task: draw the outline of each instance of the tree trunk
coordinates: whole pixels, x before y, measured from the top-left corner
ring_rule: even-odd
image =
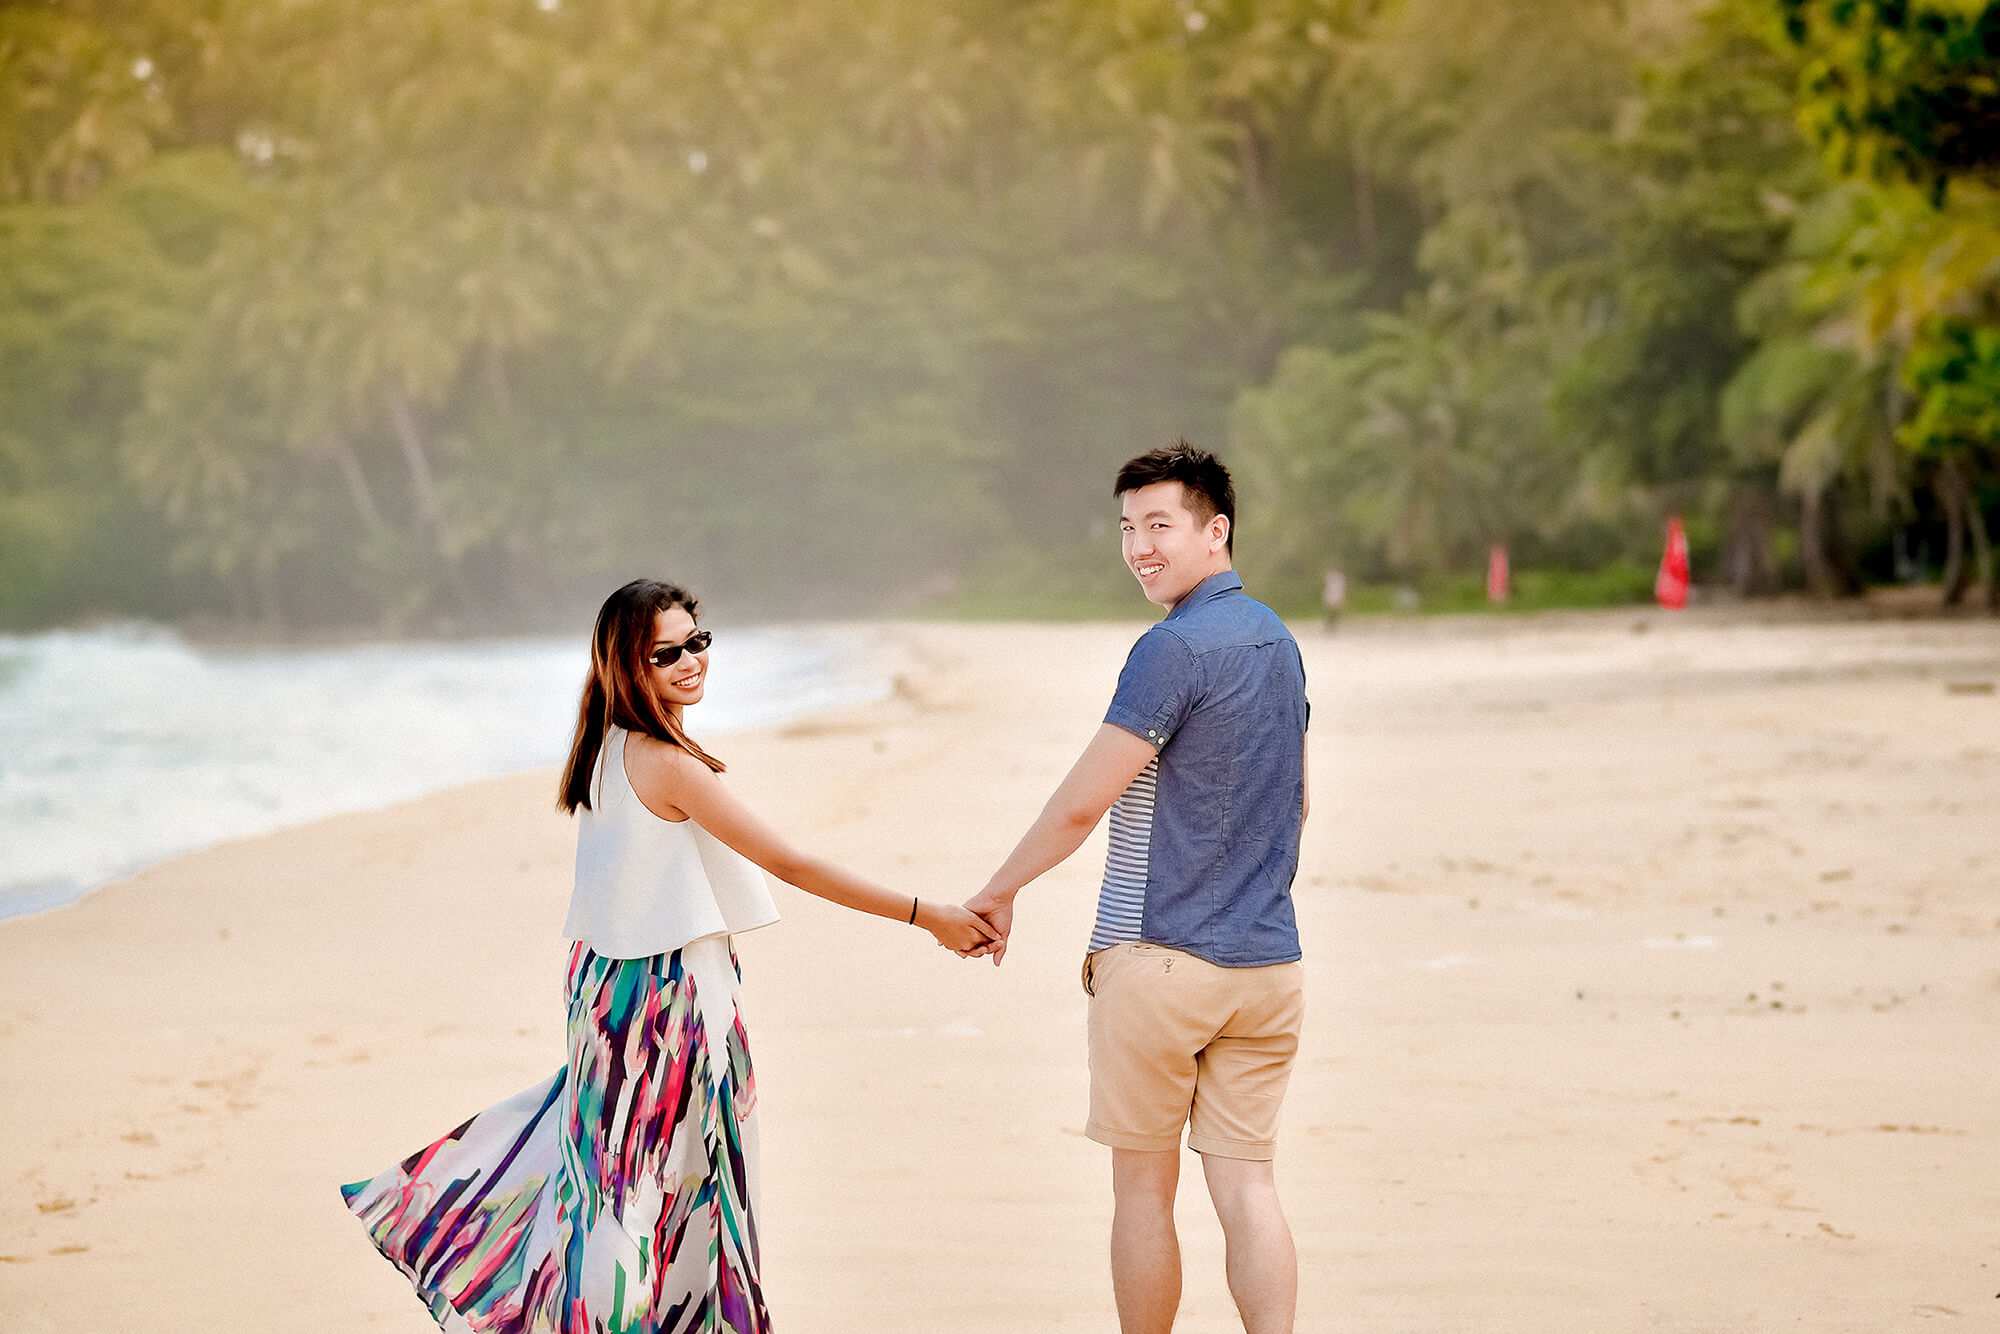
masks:
[[[499,416],[503,422],[511,423],[514,410],[514,401],[501,352],[489,342],[482,350],[481,365],[490,397]]]
[[[349,442],[344,435],[336,433],[331,439],[331,450],[365,527],[372,533],[380,534],[388,531],[388,525],[375,501],[370,487]]]
[[[431,528],[443,555],[444,518],[435,483],[411,407],[401,390],[392,384],[385,390],[385,403],[390,423],[403,453],[412,481],[412,488],[420,517]]]
[[[985,149],[974,156],[972,166],[973,190],[978,203],[978,210],[982,217],[991,217],[996,210],[999,199],[998,174],[992,159],[991,149]]]
[[[1963,598],[1969,582],[1969,575],[1964,556],[1968,488],[1957,458],[1947,457],[1940,466],[1933,487],[1946,524],[1946,552],[1943,573],[1942,601],[1945,607],[1956,606]]]
[[[1249,125],[1246,113],[1237,120],[1235,134],[1238,164],[1243,196],[1249,213],[1254,217],[1263,217],[1268,211],[1269,190],[1261,142],[1255,130]]]
[[[1815,597],[1829,598],[1835,595],[1836,587],[1826,550],[1824,490],[1810,486],[1800,495],[1799,553],[1803,577],[1809,592]]]
[[[1860,594],[1862,585],[1855,554],[1847,535],[1841,507],[1836,503],[1829,503],[1823,492],[1821,502],[1822,554],[1832,597],[1853,597]]]
[[[1911,487],[1905,482],[1909,454],[1897,444],[1895,436],[1906,415],[1906,402],[1900,375],[1893,368],[1883,378],[1883,400],[1884,422],[1881,430],[1871,433],[1870,450],[1872,490],[1871,498],[1879,516],[1889,515],[1893,509],[1908,501]],[[1904,354],[1900,340],[1892,341],[1888,365],[1892,368],[1901,364]]]
[[[251,589],[258,611],[259,619],[266,631],[275,634],[282,633],[287,626],[276,571],[276,559],[268,553],[261,551],[252,556],[248,572]]]
[[[1365,260],[1373,253],[1376,241],[1376,225],[1373,186],[1365,150],[1358,139],[1352,140],[1352,175],[1355,197],[1356,232],[1361,258]]]
[[[385,389],[385,400],[391,425],[404,454],[419,512],[431,534],[443,587],[462,614],[470,614],[471,602],[461,579],[457,559],[450,549],[443,510],[412,408],[401,389],[392,383]]]
[[[1975,579],[1980,592],[1980,600],[1990,613],[2000,612],[2000,589],[1995,582],[1990,538],[1977,494],[1968,484],[1965,489],[1964,511],[1971,542]]]
[[[1752,597],[1767,591],[1771,585],[1771,506],[1768,494],[1761,488],[1746,486],[1739,489],[1731,506],[1726,563],[1726,579],[1733,592],[1740,597]]]

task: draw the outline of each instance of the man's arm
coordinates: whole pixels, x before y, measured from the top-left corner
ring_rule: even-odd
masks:
[[[1301,825],[1309,815],[1310,803],[1310,790],[1308,760],[1308,745],[1306,740],[1302,738],[1301,772],[1302,796]]]
[[[1078,848],[1122,792],[1143,772],[1156,753],[1151,743],[1112,723],[1102,726],[1016,847],[979,893],[965,904],[990,924],[999,935],[999,943],[969,952],[972,957],[991,951],[996,966],[1004,956],[1011,927],[1013,900],[1023,886],[1059,864]]]

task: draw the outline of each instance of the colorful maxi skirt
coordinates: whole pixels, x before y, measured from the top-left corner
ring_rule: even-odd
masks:
[[[568,1064],[553,1076],[480,1114],[374,1179],[342,1187],[342,1194],[382,1254],[408,1278],[442,1329],[490,1334],[759,1334],[771,1328],[759,1280],[754,1082],[737,1005],[739,971],[726,937],[716,936],[649,958],[609,960],[576,943],[568,970]]]

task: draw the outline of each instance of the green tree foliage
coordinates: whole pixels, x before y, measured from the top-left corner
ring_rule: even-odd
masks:
[[[2000,406],[2000,383],[1984,370],[1980,350],[2000,323],[2000,7],[1966,0],[1877,1],[1780,0],[1786,36],[1807,58],[1800,83],[1800,119],[1824,148],[1834,172],[1863,183],[1853,225],[1826,280],[1847,292],[1858,330],[1851,340],[1886,366],[1891,389],[1912,391],[1914,403],[1892,409],[1886,427],[1923,462],[1947,530],[1946,598],[1955,602],[1975,578],[1989,606],[2000,611],[2000,581],[1995,578],[1985,516]],[[1975,561],[1968,572],[1962,553],[1969,532]]]
[[[107,180],[146,161],[171,123],[171,109],[161,95],[157,69],[131,25],[83,8],[17,2],[0,5],[0,201],[81,199]]]
[[[1244,482],[1244,563],[1303,603],[1332,563],[1378,579],[1434,579],[1475,567],[1495,540],[1546,566],[1650,561],[1665,513],[1687,513],[1701,569],[1751,591],[1791,581],[1847,588],[1891,527],[1929,524],[1950,550],[1981,546],[1991,463],[1984,354],[2000,247],[1985,149],[1992,15],[1980,7],[1793,0],[1495,0],[859,0],[839,7],[653,0],[0,0],[0,618],[18,625],[96,610],[429,627],[535,623],[642,569],[676,573],[734,606],[809,612],[912,604],[960,589],[968,604],[1095,596],[1108,545],[1105,480],[1124,455],[1177,434],[1227,446]]]
[[[1772,580],[1772,460],[1733,449],[1717,420],[1718,397],[1754,348],[1754,335],[1739,326],[1739,298],[1749,284],[1780,259],[1795,219],[1822,181],[1792,122],[1795,70],[1728,9],[1708,12],[1671,58],[1645,71],[1639,97],[1613,132],[1578,142],[1574,160],[1591,231],[1602,240],[1548,275],[1553,306],[1583,336],[1554,378],[1553,422],[1582,455],[1572,505],[1578,523],[1642,562],[1652,556],[1662,510],[1693,512],[1698,532],[1719,534],[1724,577],[1740,592],[1768,591]]]
[[[1412,189],[1433,210],[1411,294],[1394,317],[1370,317],[1363,347],[1325,343],[1285,354],[1270,385],[1242,396],[1234,437],[1259,463],[1254,492],[1287,531],[1273,562],[1306,587],[1310,567],[1340,564],[1372,575],[1474,565],[1486,540],[1562,563],[1654,557],[1664,515],[1687,514],[1700,575],[1751,594],[1795,578],[1823,595],[1853,590],[1890,531],[1927,520],[1913,489],[1928,477],[1964,493],[1960,503],[1937,491],[1951,552],[1980,520],[1982,464],[1969,454],[1914,469],[1892,447],[1935,421],[1984,422],[1967,404],[1984,382],[1971,373],[1948,407],[1926,408],[1937,383],[1904,367],[1934,330],[1990,320],[2000,257],[1978,144],[2000,141],[1977,130],[1992,72],[1992,7],[1778,3],[1566,9],[1559,24],[1527,6],[1494,6],[1449,25],[1417,3],[1384,9],[1362,46],[1393,131]],[[1481,321],[1450,318],[1435,257],[1453,236],[1512,233],[1459,267],[1466,290],[1516,293]],[[1844,183],[1814,151],[1815,135],[1849,169],[1869,144],[1872,180]],[[1946,176],[1957,182],[1948,197],[1923,191]]]
[[[189,605],[159,567],[165,535],[158,513],[132,487],[120,453],[126,424],[142,400],[145,375],[179,346],[200,291],[201,261],[243,207],[240,177],[226,157],[193,152],[157,158],[75,205],[25,201],[0,207],[0,448],[0,613],[40,618],[78,610],[127,611],[149,606],[177,610]]]
[[[1252,524],[1271,532],[1252,562],[1303,597],[1328,557],[1374,578],[1432,576],[1482,560],[1489,543],[1541,531],[1563,501],[1565,461],[1547,449],[1542,386],[1547,380],[1548,325],[1536,316],[1518,233],[1494,216],[1461,209],[1428,239],[1421,261],[1431,281],[1398,312],[1368,315],[1361,344],[1349,352],[1302,345],[1286,353],[1270,386],[1240,396],[1232,435],[1248,456],[1243,499]]]
[[[205,292],[177,349],[153,363],[121,451],[141,492],[175,526],[182,565],[277,620],[373,614],[393,624],[514,614],[615,569],[656,562],[771,605],[823,607],[829,597],[917,596],[992,553],[1056,550],[1088,541],[1105,465],[1149,439],[1217,432],[1228,401],[1296,322],[1325,312],[1326,265],[1254,218],[1274,212],[1294,105],[1312,95],[1330,6],[1001,5],[711,6],[638,0],[470,4],[224,5],[212,79],[241,97],[229,139],[259,207],[208,261]]]
[[[1801,117],[1844,175],[1916,181],[1941,195],[1952,178],[1974,178],[2000,185],[2000,9],[1984,0],[1778,0],[1787,37],[1809,56],[1802,74]]]
[[[1428,575],[1482,561],[1493,541],[1560,558],[1579,496],[1580,440],[1554,426],[1550,384],[1573,353],[1578,331],[1549,276],[1598,240],[1575,182],[1575,157],[1585,139],[1611,133],[1623,98],[1634,91],[1640,51],[1656,20],[1616,5],[1465,7],[1413,2],[1383,8],[1352,51],[1339,81],[1356,113],[1353,135],[1376,197],[1408,197],[1430,221],[1414,238],[1395,303],[1284,353],[1273,381],[1239,400],[1232,436],[1254,472],[1245,500],[1248,521],[1280,531],[1267,567],[1296,589],[1317,588],[1319,570],[1337,563],[1373,577]]]
[[[1963,321],[1937,320],[1925,328],[1904,369],[1910,387],[1921,395],[1921,409],[1903,428],[1904,437],[1920,449],[1947,450],[1958,448],[1991,451],[2000,441],[2000,330]]]
[[[1935,490],[1948,525],[1945,583],[1948,601],[1962,599],[1969,584],[1977,582],[1988,607],[2000,612],[2000,580],[1994,569],[1993,545],[1985,515],[1994,502],[1992,481],[2000,463],[2000,328],[1960,319],[1934,318],[1921,329],[1903,369],[1906,383],[1917,394],[1918,410],[1902,428],[1901,439],[1934,466]]]

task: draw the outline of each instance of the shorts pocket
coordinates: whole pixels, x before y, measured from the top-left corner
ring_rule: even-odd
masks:
[[[1087,954],[1082,962],[1081,981],[1085,994],[1094,998],[1098,996],[1101,982],[1127,961],[1142,961],[1163,972],[1171,970],[1173,959],[1181,952],[1165,946],[1144,942],[1129,941],[1117,943]]]
[[[1081,969],[1081,979],[1083,990],[1087,996],[1095,997],[1097,993],[1096,984],[1100,964],[1107,962],[1112,954],[1119,946],[1113,945],[1086,954],[1083,959]]]

